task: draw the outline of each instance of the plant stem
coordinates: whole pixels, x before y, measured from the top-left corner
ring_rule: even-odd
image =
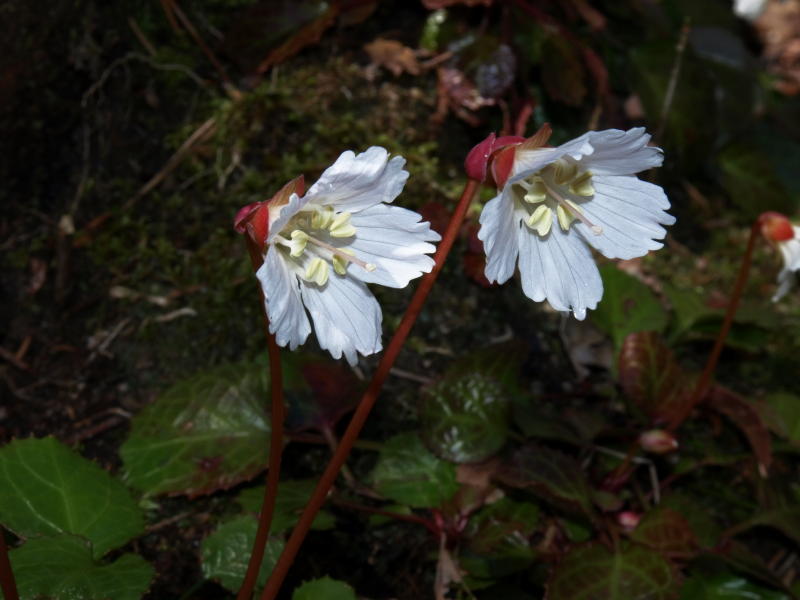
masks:
[[[761,224],[760,217],[752,224],[747,245],[721,328],[718,334],[713,348],[708,358],[703,371],[694,387],[689,400],[672,420],[667,430],[673,433],[688,416],[695,407],[705,396],[708,392],[715,369],[738,307],[748,276],[756,239],[759,235]]]
[[[283,426],[285,418],[285,409],[282,386],[282,372],[280,360],[280,352],[274,336],[269,330],[269,320],[265,305],[262,291],[260,295],[268,350],[270,371],[271,427],[270,452],[266,486],[260,514],[258,527],[253,549],[242,585],[237,595],[237,600],[249,600],[252,596],[262,562],[274,511],[278,488],[283,444]],[[263,261],[260,251],[249,236],[245,236],[254,271],[258,270]]]
[[[364,424],[391,369],[410,331],[423,307],[425,301],[442,268],[446,258],[453,245],[470,203],[479,185],[478,181],[468,180],[457,206],[434,256],[435,264],[431,272],[423,277],[377,368],[372,380],[340,441],[339,446],[320,479],[297,524],[291,534],[261,596],[261,600],[274,600],[285,578],[314,519],[324,502]]]
[[[5,530],[0,526],[0,590],[2,590],[3,596],[6,600],[19,600],[19,597],[8,553],[8,549],[5,540]]]

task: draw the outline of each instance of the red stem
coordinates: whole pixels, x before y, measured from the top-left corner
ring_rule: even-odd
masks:
[[[403,514],[384,510],[335,498],[332,498],[331,501],[338,506],[351,509],[383,516],[394,519],[422,525],[438,538],[441,532],[439,527],[433,522],[416,515],[410,514]]]
[[[19,600],[19,597],[13,572],[12,570],[4,535],[5,535],[4,529],[0,526],[0,590],[2,590],[4,600]]]
[[[280,352],[274,336],[269,330],[269,320],[261,291],[261,302],[268,349],[270,372],[271,417],[271,433],[269,462],[267,480],[253,549],[242,585],[237,596],[237,600],[249,600],[252,595],[263,559],[275,506],[279,481],[283,442],[283,426],[285,418],[285,407],[283,399],[282,372],[280,360]],[[258,270],[263,261],[260,251],[249,236],[245,236],[254,271]]]
[[[454,242],[473,196],[479,185],[478,181],[468,180],[457,206],[434,256],[435,264],[431,272],[423,277],[377,368],[372,380],[340,441],[340,445],[327,466],[277,562],[262,594],[261,600],[274,600],[316,515],[326,500],[328,493],[336,479],[374,404],[385,380],[414,324]]]
[[[738,307],[748,276],[756,239],[760,231],[762,223],[760,218],[753,223],[751,228],[747,246],[725,315],[723,323],[703,371],[696,384],[689,400],[678,414],[671,421],[668,431],[674,432],[708,392],[715,369]]]

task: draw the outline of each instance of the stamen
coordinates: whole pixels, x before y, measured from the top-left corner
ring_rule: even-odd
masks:
[[[306,280],[316,282],[319,286],[323,286],[327,282],[329,274],[329,265],[321,258],[317,257],[312,259],[305,272],[305,276]]]
[[[351,262],[370,272],[376,270],[376,264],[368,263],[350,255],[346,252],[311,236],[308,236],[308,241],[313,244],[325,249],[332,253],[334,257],[338,257],[345,262]]]
[[[543,202],[545,201],[547,195],[545,185],[540,181],[534,182],[527,188],[528,193],[523,196],[523,200],[533,204]]]
[[[540,205],[530,216],[526,223],[530,228],[535,230],[539,235],[543,237],[547,235],[551,229],[553,218],[552,209],[545,205]]]
[[[602,227],[594,224],[580,211],[565,199],[549,185],[545,184],[548,192],[557,202],[567,210],[576,218],[590,228],[594,235],[601,235],[603,231]]]
[[[301,256],[305,250],[309,237],[306,233],[297,229],[291,232],[291,240],[288,245],[290,249],[290,255],[295,258]]]
[[[342,212],[334,218],[329,227],[331,236],[339,238],[350,237],[356,234],[356,228],[349,223],[351,215],[349,212]]]
[[[326,206],[321,208],[317,208],[311,219],[311,227],[315,229],[327,229],[333,220],[334,211],[332,207]]]

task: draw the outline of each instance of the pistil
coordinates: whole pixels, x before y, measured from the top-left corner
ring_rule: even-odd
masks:
[[[575,207],[560,194],[551,186],[546,183],[543,183],[549,195],[555,199],[561,207],[590,228],[594,235],[601,235],[603,231],[602,227],[594,224],[579,210]]]

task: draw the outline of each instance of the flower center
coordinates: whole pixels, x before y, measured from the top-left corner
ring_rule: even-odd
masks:
[[[563,231],[567,231],[574,220],[578,220],[585,224],[596,235],[602,234],[602,228],[590,222],[583,214],[578,203],[591,199],[594,194],[591,171],[581,171],[576,163],[566,158],[561,158],[532,175],[515,183],[521,188],[517,196],[517,206],[523,209],[528,215],[524,220],[527,226],[543,238],[550,232],[555,217]]]
[[[345,247],[358,231],[350,222],[351,214],[347,212],[336,213],[331,206],[320,207],[314,206],[303,210],[291,219],[276,238],[274,242],[287,249],[290,257],[298,259],[307,254],[310,260],[305,261],[305,268],[300,268],[300,276],[305,280],[323,286],[328,281],[330,266],[340,275],[345,275],[348,264],[352,263],[368,271],[375,271],[376,265],[358,259],[353,252]]]

